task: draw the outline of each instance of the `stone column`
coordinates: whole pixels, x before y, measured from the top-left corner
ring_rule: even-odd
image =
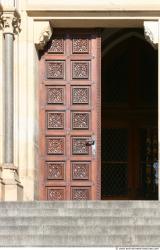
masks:
[[[0,201],[4,199],[4,183],[2,177],[2,166],[0,166]],[[1,16],[3,12],[2,9],[3,11],[2,6],[0,2],[0,31],[3,27],[1,17]]]
[[[13,136],[14,132],[13,128],[14,120],[14,115],[13,117],[14,111],[14,57],[13,59],[14,51],[14,39],[19,30],[20,19],[19,15],[15,9],[10,7],[9,10],[4,10],[1,18],[1,22],[3,27],[4,43],[4,89],[5,90],[4,97],[5,102],[4,105],[5,110],[4,111],[5,128],[4,145],[4,163],[2,167],[2,177],[4,185],[3,198],[5,201],[22,200],[22,187],[20,184],[18,176],[18,168],[14,164],[14,138]]]

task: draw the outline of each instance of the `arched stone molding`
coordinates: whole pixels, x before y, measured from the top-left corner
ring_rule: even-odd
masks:
[[[144,21],[144,31],[146,40],[156,49],[158,49],[158,45],[159,33],[158,29],[160,28],[158,28],[159,24],[158,21]]]
[[[52,34],[52,29],[51,25],[49,21],[35,21],[34,24],[34,42],[36,46],[37,49],[39,50],[43,50],[44,47],[49,40]]]
[[[120,43],[125,40],[131,37],[136,37],[142,40],[145,40],[145,37],[141,34],[135,31],[132,31],[128,32],[125,34],[120,35],[118,38],[114,39],[106,46],[105,47],[102,51],[102,58],[113,48]],[[104,36],[104,41],[110,38],[107,35],[105,38]],[[117,30],[114,32],[117,33]],[[113,33],[110,34],[113,35]]]

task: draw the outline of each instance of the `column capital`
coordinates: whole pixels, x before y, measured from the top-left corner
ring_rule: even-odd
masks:
[[[159,31],[159,22],[157,21],[144,21],[144,31],[146,40],[156,49],[158,49]]]
[[[3,34],[9,33],[15,35],[19,33],[20,31],[20,25],[21,21],[20,16],[18,12],[15,8],[10,7],[10,8],[5,9],[4,7],[3,10],[3,11],[0,17],[0,26],[3,32]]]

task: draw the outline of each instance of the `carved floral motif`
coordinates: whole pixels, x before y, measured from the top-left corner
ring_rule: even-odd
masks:
[[[64,62],[56,61],[52,62],[54,61],[50,62],[47,62],[47,78],[50,79],[64,79]]]
[[[72,163],[72,179],[75,180],[88,180],[89,178],[89,163],[75,162],[77,163]]]
[[[64,138],[58,138],[54,137],[56,138],[47,138],[47,153],[50,154],[64,154]]]
[[[86,113],[82,112],[84,113],[77,112],[73,112],[72,115],[72,123],[73,129],[89,129],[89,113]]]
[[[48,51],[50,53],[60,54],[64,53],[64,40],[61,38],[55,38],[57,39],[53,39],[51,43],[51,45]]]
[[[72,91],[72,103],[75,104],[88,104],[89,102],[89,88],[73,88]]]
[[[89,198],[89,189],[74,188],[73,190],[72,188],[72,199],[75,200],[88,200]]]
[[[51,180],[63,180],[64,178],[64,163],[54,162],[48,162],[47,165],[47,178]]]
[[[48,112],[47,114],[48,118],[47,116],[48,124],[48,129],[63,129],[64,127],[64,113],[60,112]]]
[[[72,62],[72,78],[75,79],[89,79],[89,62]]]
[[[81,53],[89,53],[89,43],[88,39],[80,38],[78,39],[73,39],[72,46],[72,52],[76,54]]]
[[[62,88],[55,88],[51,87],[53,88],[48,88],[47,91],[47,103],[50,104],[64,104],[64,89]]]
[[[48,200],[64,200],[64,190],[62,189],[48,189]]]

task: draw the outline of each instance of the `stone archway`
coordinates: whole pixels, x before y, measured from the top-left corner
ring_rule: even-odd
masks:
[[[143,30],[139,30],[139,33],[133,29],[122,31],[117,41],[112,40],[106,41],[106,45],[104,45],[104,52],[102,62],[102,146],[105,150],[102,149],[102,198],[111,199],[158,199],[158,189],[155,178],[154,162],[158,162],[158,142],[157,138],[158,132],[158,97],[157,92],[158,62],[157,51],[153,49],[151,45],[142,38]],[[142,157],[141,148],[144,148],[144,154]],[[148,156],[147,150],[152,151]],[[148,140],[152,144],[148,147]],[[105,46],[109,46],[109,49],[105,49]]]

